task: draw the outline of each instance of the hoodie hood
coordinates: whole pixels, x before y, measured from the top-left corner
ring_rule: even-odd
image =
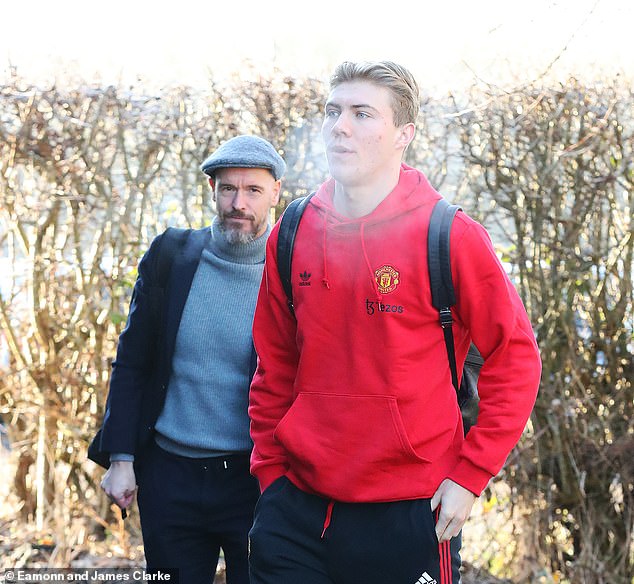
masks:
[[[382,298],[369,256],[366,241],[366,231],[373,229],[380,229],[381,223],[390,221],[425,205],[433,205],[441,196],[430,184],[422,172],[402,163],[398,184],[369,214],[356,218],[349,218],[338,212],[334,206],[335,180],[331,178],[322,184],[310,202],[323,217],[322,251],[323,257],[323,271],[322,284],[328,289],[332,288],[328,267],[328,243],[330,237],[349,236],[359,239],[362,252],[372,286],[376,293],[376,299],[380,302]]]
[[[398,184],[379,204],[373,211],[366,215],[356,218],[348,218],[336,211],[334,204],[335,180],[331,178],[320,186],[316,194],[311,200],[311,204],[328,216],[328,223],[330,227],[349,225],[349,226],[365,224],[372,225],[392,219],[430,202],[434,202],[441,198],[440,194],[434,190],[423,173],[403,163],[402,162]]]

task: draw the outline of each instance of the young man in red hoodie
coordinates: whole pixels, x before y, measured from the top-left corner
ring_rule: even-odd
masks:
[[[407,70],[393,62],[342,63],[333,75],[322,128],[331,179],[322,184],[304,212],[294,245],[292,282],[295,314],[290,312],[277,269],[278,225],[267,243],[266,263],[254,321],[254,340],[260,363],[250,391],[251,434],[255,443],[250,466],[262,490],[250,536],[250,565],[252,584],[458,584],[460,533],[475,500],[502,465],[524,429],[536,397],[541,369],[536,341],[521,300],[496,255],[485,229],[463,213],[456,214],[451,233],[451,265],[457,301],[454,311],[454,333],[458,365],[462,364],[472,340],[486,361],[479,377],[480,409],[478,421],[465,438],[437,310],[432,305],[427,264],[427,232],[432,208],[440,197],[421,172],[402,163],[403,153],[414,137],[419,101],[417,83]]]

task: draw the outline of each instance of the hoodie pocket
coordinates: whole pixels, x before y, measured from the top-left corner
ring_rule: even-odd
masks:
[[[286,449],[290,466],[290,471],[309,487],[317,492],[343,500],[354,500],[359,496],[368,496],[374,485],[407,472],[410,466],[430,462],[415,452],[408,439],[395,397],[379,395],[347,395],[316,392],[301,392],[276,429],[275,437]]]

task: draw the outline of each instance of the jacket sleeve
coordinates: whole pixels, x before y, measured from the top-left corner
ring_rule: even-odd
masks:
[[[299,353],[296,338],[296,321],[289,309],[278,271],[276,250],[279,224],[273,230],[267,244],[265,264],[254,317],[253,336],[258,359],[258,365],[251,386],[249,400],[249,414],[251,421],[251,435],[254,445],[251,458],[251,471],[258,479],[262,491],[276,479],[285,474],[288,467],[284,450],[274,437],[277,426],[292,404],[294,397],[294,384],[297,371]]]
[[[457,317],[484,358],[484,363],[477,383],[480,400],[477,423],[470,430],[463,444],[458,463],[448,477],[479,496],[491,477],[498,473],[522,434],[535,402],[541,375],[541,361],[534,333],[519,295],[505,271],[494,250],[488,234],[478,223],[459,213],[456,218],[463,225],[451,238],[452,273],[455,285]]]
[[[135,454],[138,429],[140,423],[143,392],[152,377],[157,355],[161,304],[163,290],[156,285],[155,263],[162,238],[160,234],[155,239],[139,263],[138,274],[134,287],[126,325],[119,338],[116,357],[112,365],[112,371],[102,430],[101,450],[110,453]]]

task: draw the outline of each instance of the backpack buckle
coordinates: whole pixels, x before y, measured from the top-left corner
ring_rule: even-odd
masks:
[[[439,313],[440,317],[440,323],[442,328],[452,327],[453,319],[451,311],[449,307],[444,308],[440,309]]]

